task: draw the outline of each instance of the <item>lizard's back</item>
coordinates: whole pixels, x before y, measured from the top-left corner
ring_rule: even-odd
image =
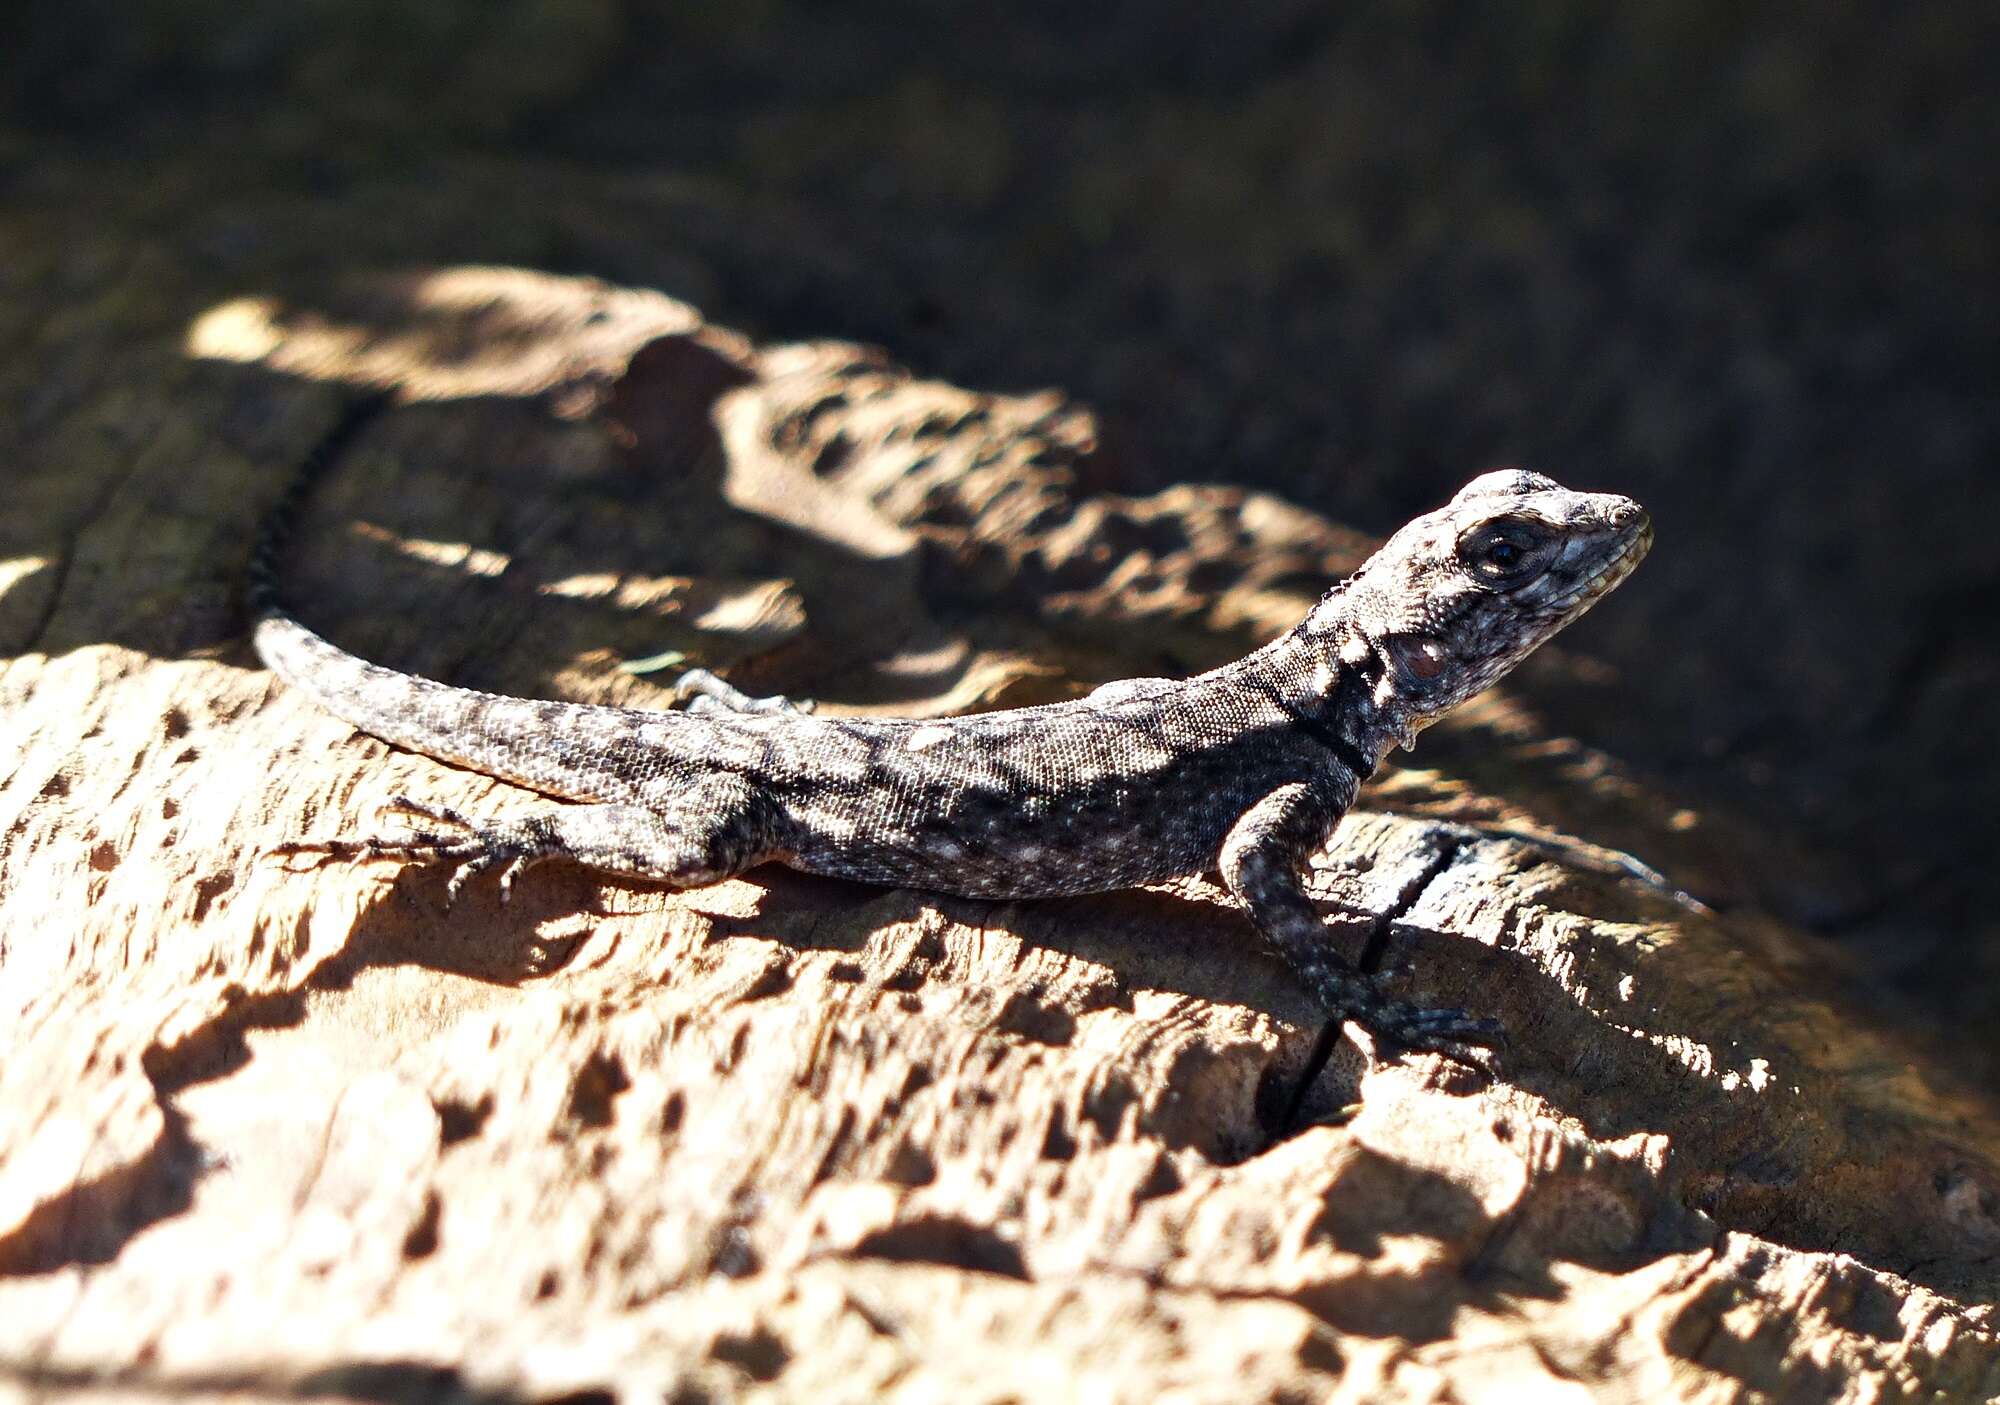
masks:
[[[1094,699],[941,721],[853,721],[792,717],[722,719],[725,726],[766,746],[760,779],[796,828],[789,862],[809,871],[986,896],[1027,896],[1107,890],[1212,868],[1222,839],[1245,807],[1276,786],[1324,771],[1327,758],[1300,744],[1290,718],[1239,676],[1241,666],[1113,702]]]

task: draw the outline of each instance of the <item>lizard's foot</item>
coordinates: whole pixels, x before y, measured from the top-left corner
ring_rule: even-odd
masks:
[[[1425,1007],[1394,1001],[1385,1008],[1366,1013],[1350,1011],[1345,1016],[1368,1030],[1385,1056],[1408,1050],[1433,1052],[1492,1077],[1497,1075],[1497,1051],[1506,1043],[1505,1031],[1497,1020],[1473,1016],[1462,1010],[1445,1007]]]
[[[694,668],[683,672],[672,688],[677,700],[685,704],[688,711],[695,714],[736,713],[761,714],[782,713],[805,714],[815,710],[811,700],[793,700],[782,695],[754,697],[743,692],[708,670]]]
[[[1348,1020],[1369,1032],[1381,1053],[1389,1057],[1406,1050],[1432,1052],[1495,1077],[1497,1051],[1507,1040],[1499,1021],[1478,1017],[1456,1008],[1422,1006],[1388,996],[1371,978],[1342,970],[1314,982],[1319,995],[1335,1018]]]
[[[499,899],[507,903],[518,874],[538,861],[571,855],[551,816],[531,816],[517,821],[480,821],[449,807],[427,804],[399,794],[382,806],[385,812],[412,815],[441,828],[415,830],[404,836],[358,840],[297,841],[278,846],[270,852],[280,855],[311,853],[335,860],[395,859],[408,862],[444,864],[454,869],[446,887],[446,905],[453,905],[470,878],[500,868]]]

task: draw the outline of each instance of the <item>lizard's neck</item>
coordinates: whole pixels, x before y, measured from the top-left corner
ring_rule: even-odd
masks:
[[[1338,738],[1338,749],[1359,757],[1364,765],[1342,758],[1365,779],[1389,751],[1412,744],[1421,725],[1384,681],[1390,664],[1361,630],[1337,611],[1321,608],[1294,629],[1242,660],[1239,667],[1273,693],[1282,706],[1323,741]]]

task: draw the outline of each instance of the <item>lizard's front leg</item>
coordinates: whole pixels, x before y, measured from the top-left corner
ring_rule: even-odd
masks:
[[[1219,858],[1222,875],[1229,888],[1245,903],[1255,924],[1333,1017],[1350,1019],[1389,1045],[1433,1051],[1491,1073],[1491,1054],[1479,1045],[1499,1043],[1504,1036],[1498,1022],[1475,1018],[1460,1010],[1422,1007],[1388,995],[1373,977],[1347,964],[1332,949],[1323,923],[1305,891],[1301,877],[1307,858],[1323,843],[1339,819],[1343,808],[1322,792],[1301,782],[1275,789],[1243,814],[1226,838]]]

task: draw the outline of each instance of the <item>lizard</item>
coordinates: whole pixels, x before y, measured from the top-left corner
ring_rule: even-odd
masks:
[[[273,852],[449,865],[448,904],[471,877],[497,870],[502,900],[529,865],[562,858],[617,876],[685,888],[711,884],[771,861],[837,878],[1007,901],[1106,891],[1218,871],[1257,929],[1331,1019],[1357,1023],[1384,1049],[1429,1051],[1491,1071],[1490,1050],[1505,1044],[1498,1021],[1402,1000],[1335,952],[1302,875],[1383,758],[1466,699],[1491,685],[1620,582],[1651,546],[1650,516],[1627,496],[1570,491],[1539,472],[1505,468],[1473,478],[1445,506],[1411,520],[1284,634],[1236,661],[1189,678],[1122,679],[1072,701],[933,720],[824,717],[784,697],[752,698],[705,670],[688,670],[674,690],[684,708],[651,710],[486,694],[383,667],[345,651],[302,624],[281,601],[278,565],[309,487],[354,427],[351,422],[325,439],[261,527],[247,580],[255,649],[267,667],[331,712],[382,741],[570,802],[516,819],[488,820],[398,794],[383,808],[410,818],[409,833],[387,838],[298,840]]]

